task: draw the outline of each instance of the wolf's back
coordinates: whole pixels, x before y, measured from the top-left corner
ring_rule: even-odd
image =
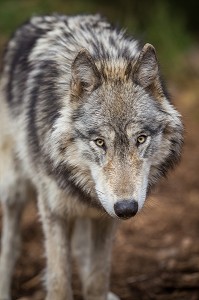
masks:
[[[12,110],[14,115],[19,115],[20,111],[24,109],[23,102],[31,102],[29,95],[34,93],[34,98],[37,99],[38,85],[45,90],[46,83],[49,85],[54,83],[59,84],[56,80],[56,78],[63,76],[65,82],[61,82],[65,84],[64,93],[68,90],[70,78],[71,64],[78,52],[83,48],[87,49],[95,60],[102,64],[109,60],[117,61],[119,58],[127,60],[134,59],[139,54],[137,41],[125,37],[124,32],[113,29],[109,23],[108,23],[98,15],[90,15],[70,17],[57,15],[52,16],[34,17],[18,29],[13,36],[8,44],[4,58],[3,77],[3,87],[7,101]],[[37,104],[33,101],[31,108]]]

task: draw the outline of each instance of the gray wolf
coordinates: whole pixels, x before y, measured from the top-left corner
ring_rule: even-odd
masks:
[[[113,300],[120,299],[109,291],[109,280],[112,242],[118,220],[131,218],[141,210],[151,187],[177,163],[181,154],[183,129],[180,116],[171,103],[161,78],[155,50],[151,44],[143,45],[135,39],[129,37],[122,31],[115,29],[105,20],[98,15],[74,16],[51,15],[53,16],[36,16],[17,30],[8,44],[5,54],[1,78],[0,117],[1,138],[0,143],[1,176],[0,191],[3,214],[2,242],[0,264],[0,300],[11,299],[10,288],[11,278],[15,262],[19,254],[20,244],[19,224],[22,210],[28,198],[30,189],[36,189],[38,201],[38,208],[44,231],[47,266],[45,280],[48,300],[73,300],[70,278],[71,253],[77,258],[82,283],[84,300]]]

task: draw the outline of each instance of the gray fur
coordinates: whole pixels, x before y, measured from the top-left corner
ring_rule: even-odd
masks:
[[[0,89],[0,123],[1,129],[0,152],[1,165],[0,174],[0,189],[4,212],[2,246],[0,262],[0,300],[10,300],[10,284],[12,272],[17,257],[18,241],[18,229],[20,213],[28,193],[28,187],[30,183],[36,188],[38,195],[38,205],[45,235],[45,244],[47,260],[47,271],[46,276],[47,300],[73,300],[70,279],[70,241],[74,233],[74,252],[79,263],[83,287],[83,292],[85,300],[106,300],[119,299],[110,292],[108,295],[111,249],[117,217],[113,205],[119,201],[132,199],[138,203],[138,210],[142,208],[149,189],[177,163],[180,157],[182,142],[182,125],[179,114],[170,102],[161,81],[157,59],[154,47],[149,44],[141,46],[139,42],[126,36],[123,31],[118,31],[98,15],[94,16],[80,16],[72,17],[53,15],[54,16],[35,17],[18,29],[8,44],[5,56]],[[140,135],[144,140],[143,144],[138,143]]]

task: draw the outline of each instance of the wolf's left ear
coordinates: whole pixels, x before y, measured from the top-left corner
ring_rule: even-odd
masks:
[[[101,82],[101,78],[100,73],[97,68],[93,60],[93,59],[89,53],[86,49],[82,49],[77,55],[72,64],[71,73],[72,71],[72,80],[71,85],[72,91],[76,96],[80,96],[83,92],[87,92],[90,93],[96,89],[100,84]]]
[[[134,81],[145,88],[151,85],[155,80],[158,76],[158,64],[155,49],[152,45],[147,43],[148,44],[145,44],[139,55],[138,59],[133,68],[133,77]]]

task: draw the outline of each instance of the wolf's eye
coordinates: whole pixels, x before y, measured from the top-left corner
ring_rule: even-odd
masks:
[[[105,145],[105,143],[103,139],[99,138],[98,138],[94,141],[95,143],[98,147],[103,148]]]
[[[138,146],[140,144],[142,144],[146,141],[147,137],[146,135],[140,135],[137,139]]]

